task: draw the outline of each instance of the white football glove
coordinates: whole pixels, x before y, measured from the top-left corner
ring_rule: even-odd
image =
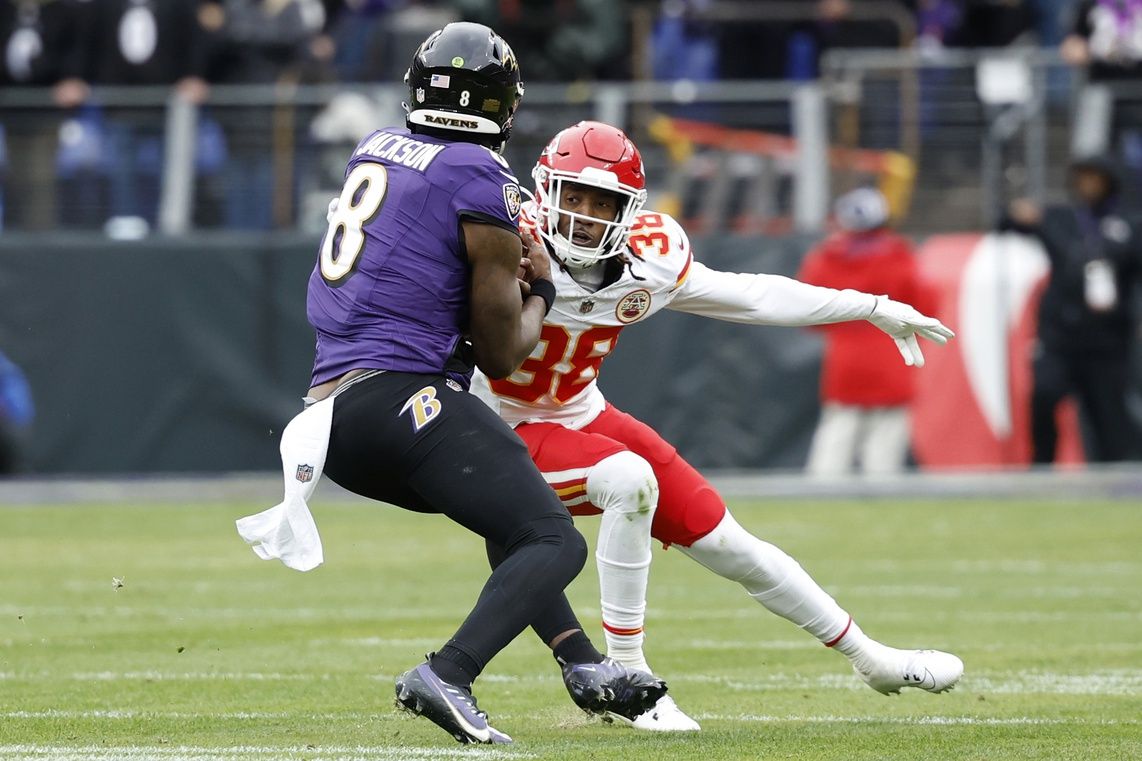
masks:
[[[867,320],[894,339],[906,365],[911,366],[922,367],[925,361],[917,340],[917,335],[942,345],[955,335],[953,331],[946,327],[936,318],[925,316],[908,304],[892,300],[883,295],[876,297],[876,305]]]

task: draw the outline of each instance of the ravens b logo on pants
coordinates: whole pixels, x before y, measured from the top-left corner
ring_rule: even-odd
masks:
[[[436,396],[436,389],[431,386],[427,386],[418,391],[407,400],[398,414],[402,415],[411,409],[414,432],[418,432],[426,425],[437,417],[443,408]]]

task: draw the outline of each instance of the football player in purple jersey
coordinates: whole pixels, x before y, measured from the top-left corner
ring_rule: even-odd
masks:
[[[516,58],[506,42],[485,25],[455,22],[430,35],[416,52],[408,74],[407,127],[381,129],[363,139],[350,158],[308,288],[307,315],[316,332],[316,354],[308,403],[330,408],[324,473],[356,494],[411,510],[443,514],[506,551],[465,621],[451,639],[422,664],[397,677],[397,703],[441,726],[460,742],[505,743],[511,738],[491,726],[472,695],[471,684],[490,660],[556,600],[585,563],[586,545],[565,509],[534,466],[521,440],[483,402],[466,392],[474,365],[494,379],[510,375],[533,350],[555,295],[546,251],[523,243],[517,230],[521,201],[519,183],[500,154],[523,90]],[[573,615],[542,634],[564,666],[564,682],[578,704],[589,711],[641,713],[665,693],[665,684],[644,672],[627,669],[598,653]],[[314,481],[313,466],[298,460],[297,481]],[[292,467],[284,435],[282,449],[288,485]],[[408,558],[412,577],[430,559]]]

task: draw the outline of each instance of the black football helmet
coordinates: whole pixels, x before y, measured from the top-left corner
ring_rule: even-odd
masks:
[[[469,135],[476,141],[500,149],[509,137],[515,111],[524,91],[515,54],[505,40],[487,26],[466,22],[449,23],[429,36],[418,48],[405,78],[409,91],[406,123],[412,131],[442,131]]]

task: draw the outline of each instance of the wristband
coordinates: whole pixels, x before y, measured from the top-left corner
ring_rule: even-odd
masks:
[[[554,284],[550,279],[541,278],[535,280],[530,283],[530,296],[537,296],[543,299],[545,303],[545,316],[550,312],[554,303],[556,296],[556,289]]]

